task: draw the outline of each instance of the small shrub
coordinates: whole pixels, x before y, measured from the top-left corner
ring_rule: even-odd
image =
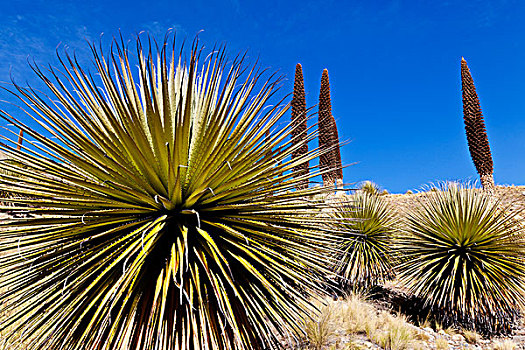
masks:
[[[468,330],[464,330],[463,329],[462,334],[467,342],[471,344],[477,344],[480,342],[482,338],[477,332]]]
[[[381,348],[389,350],[401,350],[413,348],[415,344],[418,344],[417,337],[417,333],[406,321],[405,317],[401,316],[396,317],[386,312],[382,312],[379,317],[380,328],[375,333],[372,338]]]
[[[443,337],[437,337],[435,341],[436,349],[439,350],[448,350],[449,348],[449,344],[447,340]]]
[[[307,342],[316,350],[320,350],[323,346],[327,345],[331,338],[333,337],[335,329],[333,322],[334,313],[333,312],[333,308],[330,304],[323,307],[319,316],[318,320],[312,320],[307,322],[306,327]]]
[[[337,338],[335,336],[337,330],[342,330],[351,336],[358,334],[364,334],[368,330],[371,332],[375,331],[377,324],[377,317],[375,308],[371,305],[365,302],[362,295],[352,293],[346,299],[334,301],[330,299],[326,299],[323,303],[317,302],[317,305],[320,310],[320,314],[311,320],[306,322],[306,337],[300,342],[311,348],[318,349],[325,348],[329,345],[337,349],[341,348]],[[346,348],[360,348],[357,344],[349,343]]]
[[[342,317],[343,317],[346,324],[346,329],[348,333],[364,333],[369,334],[377,327],[376,316],[376,310],[370,305],[362,300],[360,296],[353,294],[351,294],[343,303],[340,307]]]
[[[416,339],[421,340],[426,342],[430,340],[431,338],[431,336],[425,332],[421,331],[418,331],[416,335]]]
[[[457,335],[458,333],[456,328],[452,327],[448,327],[444,329],[444,331],[447,335],[452,336]]]

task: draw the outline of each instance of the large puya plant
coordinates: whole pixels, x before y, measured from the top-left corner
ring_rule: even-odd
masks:
[[[51,68],[45,73],[37,67],[33,69],[49,90],[48,97],[30,88],[15,86],[10,89],[30,118],[0,112],[4,119],[24,131],[26,141],[20,153],[6,141],[0,148],[17,162],[0,164],[10,175],[0,177],[0,189],[23,194],[10,200],[15,209],[30,211],[27,218],[0,222],[0,306],[0,314],[9,315],[0,321],[0,331],[6,334],[7,342],[22,341],[28,349],[262,349],[279,348],[278,335],[299,335],[307,318],[315,309],[310,296],[324,294],[322,278],[335,237],[328,230],[325,217],[311,215],[327,204],[308,201],[307,197],[325,190],[318,188],[295,190],[308,177],[319,176],[318,171],[295,178],[293,170],[319,156],[319,149],[290,159],[297,147],[290,142],[292,127],[279,122],[289,107],[270,106],[280,80],[245,64],[239,57],[229,63],[222,48],[206,56],[196,40],[186,61],[176,53],[175,39],[169,36],[159,48],[137,41],[136,56],[121,40],[114,41],[107,56],[93,45],[92,51],[96,74],[92,74],[66,53],[60,56],[60,71]]]
[[[525,230],[519,217],[521,211],[513,210],[512,204],[505,203],[502,199],[466,186],[451,183],[444,185],[438,191],[430,191],[420,198],[420,203],[406,214],[406,222],[397,238],[396,249],[403,254],[403,261],[397,268],[402,285],[423,300],[433,313],[433,317],[445,326],[464,327],[471,328],[488,335],[511,332],[514,322],[525,305],[525,267],[523,263],[525,252]]]

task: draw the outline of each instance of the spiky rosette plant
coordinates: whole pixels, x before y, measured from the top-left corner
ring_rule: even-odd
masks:
[[[308,143],[306,142],[308,138],[307,131],[307,113],[302,66],[298,63],[296,66],[293,97],[291,105],[292,109],[292,116],[291,118],[293,126],[292,135],[294,145],[298,145],[298,147],[292,154],[292,159],[300,159],[303,155],[308,153]],[[299,189],[304,189],[308,187],[308,180],[309,162],[302,162],[294,169],[295,175],[304,177],[297,187]]]
[[[341,255],[338,260],[337,272],[342,277],[343,287],[372,287],[394,276],[393,267],[398,256],[392,246],[399,223],[399,219],[391,205],[377,194],[362,191],[358,191],[349,198],[347,203],[342,204],[340,208],[334,212],[335,218],[342,219],[343,231],[348,233],[348,238],[341,243],[339,248]]]
[[[0,321],[0,331],[8,333],[7,341],[22,340],[27,349],[262,349],[279,347],[277,335],[298,335],[312,311],[311,296],[324,293],[322,277],[334,237],[327,232],[326,219],[310,214],[326,204],[310,203],[302,198],[319,193],[320,189],[289,191],[299,185],[292,169],[320,155],[316,150],[291,161],[290,125],[279,129],[279,121],[289,108],[264,108],[277,90],[278,78],[263,79],[255,67],[248,70],[239,58],[227,65],[224,50],[214,51],[201,63],[201,48],[195,43],[187,62],[175,54],[175,41],[167,38],[160,49],[144,48],[138,38],[136,56],[131,55],[123,42],[113,42],[109,56],[92,46],[97,79],[67,54],[60,57],[62,74],[51,67],[47,73],[34,69],[50,91],[50,99],[30,88],[16,86],[13,93],[25,104],[24,108],[39,126],[40,132],[15,116],[2,112],[2,117],[24,131],[27,140],[21,153],[9,145],[0,148],[19,163],[0,163],[0,167],[14,174],[0,177],[0,190],[14,190],[26,196],[10,200],[16,209],[30,210],[31,218],[0,222],[0,290],[0,314],[10,314]],[[265,133],[274,129],[266,140]],[[138,64],[138,75],[132,71]]]
[[[455,184],[451,184],[438,191],[427,192],[420,204],[407,213],[403,232],[396,247],[403,253],[403,263],[397,268],[400,272],[400,281],[416,295],[423,298],[434,314],[443,324],[474,328],[483,333],[495,333],[509,331],[517,310],[524,305],[525,299],[524,281],[525,275],[525,266],[523,262],[525,250],[524,228],[516,218],[516,211],[512,212],[503,207],[501,202],[488,194]]]
[[[373,195],[378,195],[380,191],[380,186],[375,183],[371,181],[367,180],[363,182],[358,186],[360,191]]]
[[[461,64],[461,73],[462,89],[463,109],[465,128],[470,154],[476,169],[480,177],[481,184],[486,191],[490,192],[494,192],[493,165],[493,161],[486,131],[485,124],[475,86],[469,69],[466,60],[462,57]]]

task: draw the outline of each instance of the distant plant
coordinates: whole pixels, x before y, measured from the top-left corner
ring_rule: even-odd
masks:
[[[371,194],[378,194],[380,190],[380,187],[375,183],[371,181],[367,180],[367,181],[362,182],[359,187],[359,190]]]
[[[336,148],[339,148],[339,142],[336,138],[336,130],[335,121],[332,116],[331,107],[330,89],[329,78],[327,69],[323,69],[319,99],[319,111],[318,115],[319,125],[319,148],[325,151],[319,158],[319,168],[322,173],[323,185],[326,186],[334,186],[339,178],[339,168],[341,173],[341,185],[342,183],[342,167],[340,164],[340,154],[337,156]],[[338,158],[339,156],[339,165],[338,162]]]
[[[331,119],[332,123],[332,127],[334,150],[334,162],[335,160],[334,169],[337,187],[339,188],[343,187],[343,170],[341,156],[340,151],[339,136],[335,119],[332,114]]]
[[[17,150],[21,150],[23,139],[23,130],[20,130],[19,133],[17,144]]]
[[[413,193],[413,191],[411,190],[407,190],[405,194],[408,195],[414,194]]]
[[[11,213],[15,206],[17,206],[14,203],[18,197],[24,196],[18,188],[21,184],[20,179],[24,176],[23,172],[14,172],[10,170],[13,167],[23,167],[21,163],[13,158],[11,155],[6,155],[4,152],[0,151],[0,162],[3,166],[0,165],[0,178],[4,181],[8,181],[12,184],[10,189],[0,189],[0,205],[10,207],[9,209],[3,208],[6,213]],[[3,201],[4,197],[6,199],[10,199],[10,201]],[[26,171],[30,170],[26,168]],[[27,193],[25,196],[27,197]],[[20,212],[17,214],[21,214]],[[17,149],[18,152],[18,146]]]
[[[486,131],[485,124],[475,86],[469,69],[466,60],[462,57],[461,64],[461,74],[462,88],[463,110],[465,128],[470,154],[480,178],[481,183],[484,189],[490,192],[494,192],[493,163],[490,147]]]
[[[524,228],[516,218],[517,212],[500,208],[501,202],[484,193],[456,184],[450,184],[435,192],[426,192],[420,204],[407,213],[406,222],[402,227],[397,246],[404,259],[397,269],[400,273],[399,279],[411,292],[424,299],[434,312],[433,316],[444,324],[461,326],[479,331],[487,334],[508,331],[519,307],[525,304],[524,280],[525,276],[525,266],[523,262],[525,250]]]
[[[16,209],[28,209],[35,217],[0,224],[1,255],[0,270],[0,313],[12,313],[9,318],[0,320],[0,333],[8,332],[8,342],[19,335],[29,349],[93,350],[158,349],[280,349],[279,336],[305,334],[305,321],[317,312],[311,296],[325,295],[325,275],[335,236],[326,226],[326,218],[314,215],[329,204],[304,200],[325,190],[318,188],[291,191],[303,180],[296,177],[292,168],[322,154],[316,150],[291,160],[291,126],[278,127],[288,108],[266,108],[280,80],[273,78],[265,79],[256,67],[247,70],[241,58],[229,62],[222,48],[201,59],[202,48],[195,42],[187,62],[168,37],[157,49],[138,40],[136,57],[124,42],[113,42],[108,56],[92,45],[96,74],[91,75],[69,55],[61,56],[62,74],[52,68],[45,74],[35,66],[35,71],[50,91],[49,98],[31,89],[15,86],[13,93],[49,135],[41,133],[2,110],[0,116],[22,130],[33,147],[20,151],[0,145],[7,156],[16,156],[18,163],[0,162],[0,169],[14,174],[0,177],[0,190],[18,192],[28,196],[10,200]],[[139,74],[131,72],[136,64]]]
[[[387,189],[384,189],[381,193],[381,195],[389,195],[389,193]]]
[[[337,271],[343,279],[343,286],[358,286],[371,287],[388,279],[393,276],[393,269],[396,259],[395,251],[392,246],[397,228],[398,220],[394,210],[384,198],[368,192],[358,191],[349,198],[349,202],[342,205],[340,209],[333,214],[342,221],[343,230],[349,233],[348,239],[342,242],[340,247],[341,255],[339,259]]]

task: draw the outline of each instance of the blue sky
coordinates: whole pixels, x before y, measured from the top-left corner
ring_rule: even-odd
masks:
[[[308,106],[317,105],[322,69],[327,68],[330,75],[333,113],[337,121],[340,139],[352,141],[342,149],[343,163],[359,163],[345,169],[345,182],[373,181],[393,192],[402,192],[441,180],[476,180],[477,176],[468,152],[462,118],[460,72],[460,60],[463,55],[468,62],[479,94],[494,160],[495,182],[501,184],[525,184],[525,2],[517,0],[483,1],[419,1],[415,0],[379,1],[240,1],[104,1],[0,1],[2,12],[0,19],[0,80],[7,81],[11,76],[19,83],[39,84],[27,64],[28,56],[40,64],[56,64],[55,51],[57,46],[73,49],[82,61],[89,63],[89,51],[85,41],[98,41],[102,32],[105,43],[120,30],[128,40],[142,30],[161,38],[168,28],[176,28],[179,37],[190,39],[201,29],[200,37],[205,44],[226,43],[231,56],[247,49],[252,59],[259,58],[261,65],[288,75],[282,90],[283,95],[292,90],[295,63],[300,62],[303,66]],[[3,92],[0,98],[10,100]]]

